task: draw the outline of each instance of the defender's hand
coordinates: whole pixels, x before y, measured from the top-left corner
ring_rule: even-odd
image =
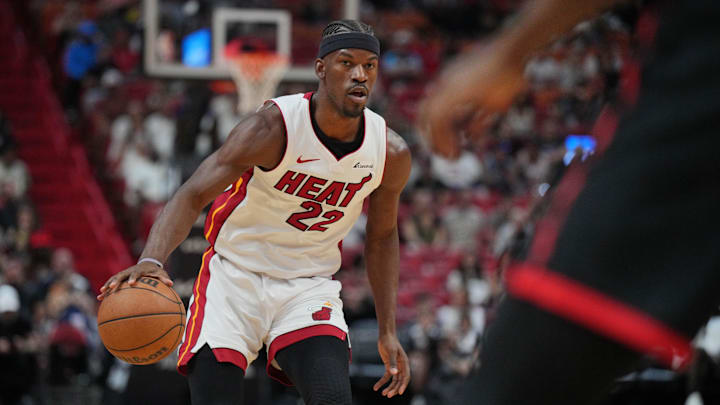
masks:
[[[458,58],[443,70],[439,77],[429,90],[420,108],[420,129],[433,151],[445,157],[456,158],[460,155],[463,141],[463,127],[472,121],[475,136],[482,135],[491,124],[495,115],[505,111],[511,104],[516,96],[525,86],[523,62],[511,60],[499,45],[494,45],[481,50],[473,50]]]
[[[137,279],[144,276],[156,278],[168,286],[172,288],[173,282],[166,271],[155,264],[148,262],[144,262],[130,267],[110,277],[100,289],[100,293],[97,297],[98,300],[102,300],[107,295],[114,291],[123,281],[128,280],[129,285],[135,285]]]
[[[382,395],[390,398],[396,395],[402,395],[405,391],[410,381],[410,372],[408,358],[395,335],[387,335],[379,338],[378,343],[378,350],[386,369],[385,374],[373,387],[374,391],[377,391],[390,380],[390,384],[382,391]]]

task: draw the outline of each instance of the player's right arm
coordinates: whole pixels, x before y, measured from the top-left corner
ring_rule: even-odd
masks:
[[[193,224],[203,209],[246,171],[253,166],[269,168],[275,167],[281,161],[285,146],[285,130],[281,112],[274,103],[268,102],[257,112],[240,122],[232,131],[226,142],[216,151],[204,160],[189,179],[180,187],[163,209],[152,227],[141,258],[151,258],[164,263],[172,252],[188,235]],[[171,287],[172,283],[167,273],[160,267],[150,262],[143,262],[130,267],[110,277],[100,290],[99,301],[116,288],[125,280],[133,285],[140,276],[154,276]]]

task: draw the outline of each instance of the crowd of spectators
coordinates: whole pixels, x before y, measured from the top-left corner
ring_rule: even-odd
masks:
[[[362,3],[362,19],[372,24],[383,45],[380,76],[370,106],[409,142],[414,158],[411,177],[402,199],[399,219],[401,244],[401,277],[398,315],[413,371],[412,404],[446,404],[459,383],[477,364],[481,339],[502,290],[502,269],[532,232],[533,219],[542,198],[564,166],[565,137],[570,134],[588,134],[601,106],[614,95],[623,63],[632,52],[632,39],[627,20],[612,14],[582,25],[528,63],[526,74],[530,87],[505,115],[499,117],[488,135],[469,146],[455,162],[427,153],[415,127],[419,101],[443,60],[476,44],[472,40],[497,28],[518,3],[511,0],[463,1],[424,1],[376,0]],[[138,253],[156,213],[203,158],[222,143],[238,120],[236,95],[215,82],[153,79],[144,75],[140,56],[142,49],[142,22],[139,2],[113,2],[47,1],[34,4],[51,64],[58,62],[57,81],[69,120],[83,136],[92,163],[134,252]],[[59,267],[28,259],[20,252],[4,257],[0,307],[8,305],[33,323],[22,323],[30,349],[18,356],[37,356],[55,335],[80,344],[83,350],[94,347],[93,304],[86,302],[87,282],[65,265]],[[363,215],[343,245],[343,267],[336,277],[341,280],[347,320],[351,325],[375,316],[361,252],[366,219]],[[3,231],[0,243],[7,250],[22,252],[23,229]],[[9,198],[7,186],[0,190],[0,205],[22,200],[27,180],[11,185],[16,198]],[[278,95],[313,90],[314,83],[282,83]],[[327,10],[315,6],[299,24],[321,24]],[[18,204],[16,223],[33,223],[31,205]],[[44,361],[78,351],[46,350]],[[8,230],[4,207],[0,215],[3,228]],[[81,334],[57,327],[65,322]],[[46,374],[53,375],[53,367],[45,365]],[[62,255],[68,253],[58,249],[50,256]],[[8,345],[0,339],[0,353]],[[304,47],[314,52],[313,42]]]
[[[32,183],[27,166],[18,156],[18,147],[10,125],[0,113],[0,364],[0,404],[66,403],[99,394],[99,389],[94,385],[92,369],[100,370],[100,361],[104,356],[97,333],[95,320],[96,306],[88,280],[75,270],[73,256],[70,250],[55,242],[42,227],[28,193]]]
[[[502,287],[499,266],[520,235],[531,229],[530,212],[562,162],[564,137],[569,134],[586,134],[599,109],[615,87],[622,62],[630,50],[628,27],[612,15],[582,27],[528,64],[529,90],[492,129],[492,134],[468,148],[456,162],[429,155],[420,142],[416,129],[417,103],[444,58],[473,45],[471,37],[494,30],[514,7],[513,2],[467,2],[451,7],[445,2],[376,1],[363,3],[362,19],[372,24],[383,45],[382,72],[370,105],[410,143],[414,156],[412,175],[403,197],[400,218],[402,250],[399,318],[404,326],[415,373],[415,395],[428,403],[441,403],[453,391],[453,383],[470,371],[478,354],[480,338]],[[44,19],[43,31],[56,60],[62,61],[63,71],[58,73],[69,120],[85,134],[89,154],[123,224],[136,254],[158,209],[201,160],[218,146],[240,118],[235,111],[236,96],[204,82],[153,79],[144,76],[140,61],[142,26],[138,3],[120,3],[119,7],[102,8],[92,3],[69,2],[62,8],[55,2],[45,2],[38,11]],[[344,285],[344,297],[349,322],[373,317],[370,292],[364,273],[361,249],[365,218],[361,218],[352,235],[344,241],[343,269],[338,274]],[[283,83],[277,94],[312,90],[313,84]],[[322,20],[329,11],[315,8],[307,17],[307,25]]]

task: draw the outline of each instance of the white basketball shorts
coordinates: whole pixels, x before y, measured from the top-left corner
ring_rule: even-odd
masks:
[[[267,373],[273,378],[287,385],[292,385],[275,360],[275,354],[280,350],[294,343],[313,336],[328,335],[347,341],[348,328],[344,319],[340,297],[341,282],[325,277],[315,277],[291,279],[280,279],[240,269],[213,251],[212,246],[204,254],[201,268],[193,289],[193,296],[189,304],[186,328],[183,341],[179,348],[178,372],[187,375],[187,365],[194,354],[207,343],[219,362],[230,362],[245,370],[257,357],[264,344],[267,345],[268,357]]]

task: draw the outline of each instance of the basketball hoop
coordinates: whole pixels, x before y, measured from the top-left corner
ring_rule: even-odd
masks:
[[[265,101],[273,97],[277,86],[283,77],[289,66],[288,56],[270,52],[240,52],[233,55],[226,55],[226,59],[238,92],[238,112],[243,115],[256,111]]]

